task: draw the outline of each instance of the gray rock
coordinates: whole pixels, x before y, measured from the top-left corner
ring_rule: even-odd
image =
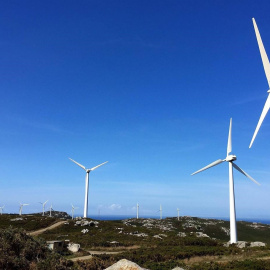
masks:
[[[266,246],[266,244],[262,242],[251,242],[250,245],[250,247],[259,247]]]
[[[104,270],[146,270],[148,269],[142,268],[138,265],[135,263],[125,259],[123,259],[121,260],[109,267]]]
[[[245,241],[238,241],[236,244],[238,248],[245,248],[247,246],[247,242]]]
[[[67,247],[67,249],[74,253],[78,252],[80,248],[80,244],[73,243],[69,243]]]

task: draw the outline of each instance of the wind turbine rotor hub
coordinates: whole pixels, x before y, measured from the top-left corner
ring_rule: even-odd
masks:
[[[90,173],[90,171],[92,170],[88,169],[87,168],[86,173]]]
[[[226,158],[226,160],[227,162],[234,161],[237,159],[235,155],[228,155]]]
[[[270,89],[266,92],[270,93]]]

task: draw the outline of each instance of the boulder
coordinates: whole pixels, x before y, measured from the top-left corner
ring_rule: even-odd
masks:
[[[73,243],[69,243],[67,247],[68,249],[69,250],[74,253],[78,252],[80,248],[80,244]]]
[[[135,263],[125,259],[123,259],[121,260],[109,267],[104,270],[146,270],[148,269],[142,268],[138,265]]]
[[[266,246],[266,244],[262,242],[251,242],[250,245],[250,247],[259,247]]]
[[[247,246],[247,242],[245,241],[238,241],[236,244],[238,248],[245,248]]]

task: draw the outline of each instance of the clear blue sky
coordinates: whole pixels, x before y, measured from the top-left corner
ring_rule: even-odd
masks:
[[[236,208],[238,217],[270,217],[269,207],[270,203],[270,115],[266,118],[252,148],[248,147],[267,96],[268,88],[251,19],[255,17],[267,52],[270,56],[270,1],[171,1],[3,1],[0,5],[0,92],[0,204],[6,204],[5,212],[18,212],[19,202],[31,204],[23,209],[25,213],[41,211],[39,202],[50,201],[55,209],[70,212],[72,202],[83,212],[85,172],[70,161],[69,156],[89,168],[108,160],[108,163],[90,174],[89,201],[89,215],[94,214],[135,214],[134,206],[139,202],[142,215],[156,215],[161,203],[165,216],[176,215],[178,207],[182,215],[221,217],[229,217],[228,163],[223,164],[192,177],[191,173],[220,158],[225,158],[226,153],[229,119],[233,118],[233,152],[239,157],[235,163],[261,183],[260,187],[235,171]]]

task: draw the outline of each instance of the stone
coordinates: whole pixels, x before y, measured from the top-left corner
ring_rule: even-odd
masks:
[[[142,268],[138,265],[135,263],[125,259],[123,259],[121,260],[109,267],[104,270],[146,270],[148,269]]]
[[[245,241],[238,241],[236,244],[237,247],[240,248],[245,248],[247,246],[247,242]]]
[[[78,252],[80,248],[80,244],[73,243],[69,243],[67,247],[68,249],[69,250],[74,253]]]
[[[251,242],[250,245],[250,247],[262,247],[266,246],[266,244],[262,242]]]

